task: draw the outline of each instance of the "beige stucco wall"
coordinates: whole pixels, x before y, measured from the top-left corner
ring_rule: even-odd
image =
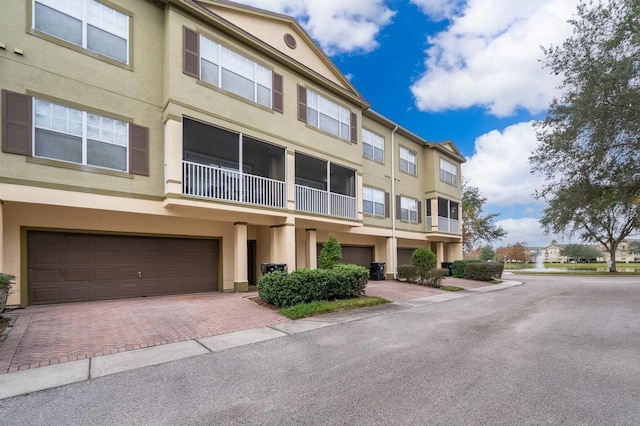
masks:
[[[79,167],[65,162],[48,160],[45,166],[24,156],[1,153],[2,179],[22,182],[29,184],[77,188],[82,191],[92,190],[125,192],[145,196],[162,196],[163,139],[161,118],[162,98],[161,84],[164,56],[162,48],[162,9],[149,2],[112,1],[126,10],[133,16],[131,52],[132,61],[130,69],[112,64],[82,52],[29,33],[31,18],[27,13],[31,7],[31,1],[14,1],[20,7],[6,7],[0,15],[1,40],[8,47],[0,52],[0,88],[61,103],[80,109],[93,111],[148,127],[150,138],[150,176],[146,177],[117,173],[95,167],[84,167],[92,172],[79,171]],[[22,49],[23,55],[15,54],[13,49]]]
[[[320,56],[317,48],[312,45],[313,42],[303,35],[299,28],[286,18],[270,16],[258,13],[251,13],[236,10],[227,6],[210,5],[208,8],[229,21],[288,56],[318,73],[327,79],[344,88],[343,80],[332,67],[327,64],[326,59]],[[285,32],[293,35],[297,43],[296,49],[292,49],[287,46],[284,40]]]

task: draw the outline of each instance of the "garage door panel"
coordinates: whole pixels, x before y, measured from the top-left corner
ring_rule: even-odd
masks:
[[[62,280],[67,282],[78,281],[89,282],[89,270],[85,269],[65,269],[60,271],[60,275],[62,278]]]
[[[59,252],[55,251],[37,250],[30,254],[29,259],[30,264],[39,266],[54,265],[58,265],[60,262],[60,257]],[[55,250],[57,248],[52,248]]]
[[[89,256],[87,251],[80,251],[74,250],[72,251],[65,251],[60,253],[61,263],[64,265],[89,265]]]
[[[60,275],[60,271],[56,269],[29,269],[29,281],[43,286],[52,283],[59,282],[61,279]]]
[[[133,282],[119,282],[116,288],[116,292],[117,298],[122,298],[131,297],[144,296],[141,287],[141,283],[137,281]]]
[[[217,268],[219,244],[218,240],[83,234],[30,231],[28,235],[28,298],[30,304],[37,304],[147,296],[217,290]]]
[[[80,249],[87,250],[89,246],[89,242],[90,238],[89,234],[72,234],[68,235],[64,243],[64,247],[68,249]]]
[[[416,249],[410,248],[399,248],[398,250],[397,259],[398,265],[411,265],[411,259],[413,252]]]
[[[83,301],[89,300],[89,286],[87,282],[85,282],[81,285],[74,285],[67,283],[62,289],[61,298],[66,301],[72,302]]]
[[[47,287],[42,287],[32,290],[32,298],[36,299],[42,303],[58,303],[61,299],[61,292],[59,286],[45,286]]]

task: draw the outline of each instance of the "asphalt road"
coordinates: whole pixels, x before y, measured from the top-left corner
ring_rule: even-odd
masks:
[[[527,284],[501,291],[476,295],[416,308],[400,309],[380,316],[120,374],[0,401],[0,424],[58,425],[69,424],[143,424],[200,425],[245,424],[287,425],[376,424],[529,425],[552,424],[577,425],[640,425],[640,277],[512,276]]]

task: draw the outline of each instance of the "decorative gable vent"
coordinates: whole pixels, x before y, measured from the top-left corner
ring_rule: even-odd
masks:
[[[297,47],[297,42],[293,35],[289,33],[285,33],[284,36],[284,40],[286,44],[289,48],[294,49]]]

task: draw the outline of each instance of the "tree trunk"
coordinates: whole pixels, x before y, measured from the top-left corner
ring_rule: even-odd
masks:
[[[616,265],[616,258],[617,244],[611,244],[610,250],[609,251],[610,257],[610,261],[609,272],[617,272]]]

